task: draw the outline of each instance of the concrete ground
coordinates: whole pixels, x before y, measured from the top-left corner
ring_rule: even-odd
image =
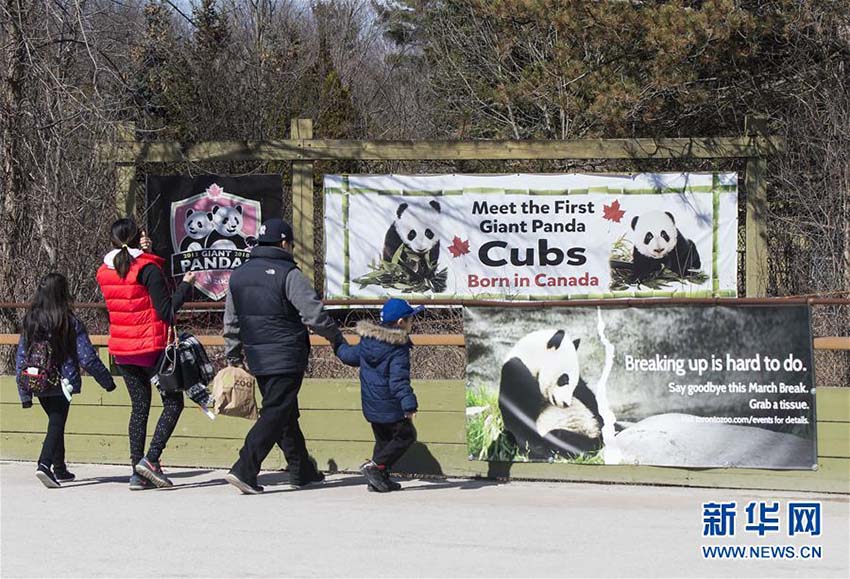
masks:
[[[35,479],[33,463],[0,462],[0,577],[158,577],[181,576],[224,577],[353,576],[418,577],[422,576],[553,577],[579,576],[846,577],[850,574],[850,497],[839,495],[638,486],[526,482],[498,483],[472,480],[404,481],[404,491],[385,495],[367,493],[360,476],[333,475],[321,486],[293,492],[283,472],[263,473],[261,480],[268,490],[264,496],[243,496],[222,481],[223,471],[170,469],[175,488],[129,493],[126,482],[129,467],[72,465],[79,479],[61,489],[47,490]],[[745,521],[744,506],[751,500],[780,501],[783,514],[788,500],[822,500],[823,532],[819,538],[788,538],[783,532],[766,540],[742,532]],[[699,545],[822,545],[822,560],[703,560]],[[702,502],[734,500],[738,502],[738,538],[702,539]]]

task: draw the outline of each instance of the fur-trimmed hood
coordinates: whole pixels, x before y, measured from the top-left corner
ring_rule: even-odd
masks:
[[[369,321],[359,321],[356,327],[356,333],[364,338],[370,338],[375,340],[393,345],[400,346],[408,344],[409,340],[409,333],[403,329],[379,325]]]
[[[384,424],[394,423],[404,419],[406,413],[415,412],[419,405],[410,383],[410,355],[411,345],[408,332],[395,327],[380,326],[373,322],[362,321],[356,325],[356,332],[362,337],[357,345],[338,344],[336,353],[342,362],[350,366],[360,366],[361,400],[363,414],[369,422]]]

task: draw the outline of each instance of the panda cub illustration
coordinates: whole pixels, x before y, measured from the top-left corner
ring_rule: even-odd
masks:
[[[253,245],[254,238],[244,236],[242,231],[243,221],[243,209],[240,204],[233,207],[224,207],[216,205],[207,215],[213,226],[213,230],[207,238],[205,247],[215,249],[245,249]]]
[[[654,211],[632,218],[631,227],[635,233],[634,239],[632,279],[633,283],[649,279],[665,266],[679,276],[685,277],[701,268],[700,257],[694,242],[683,235],[677,228],[673,215],[669,212]]]
[[[599,449],[602,445],[602,420],[595,395],[581,378],[578,354],[579,340],[571,340],[562,329],[546,329],[533,332],[520,339],[505,357],[501,372],[499,403],[505,431],[516,443],[521,453],[528,453],[530,458],[545,459],[556,456],[571,458],[582,453]]]
[[[189,209],[186,214],[184,224],[184,229],[186,234],[181,243],[180,248],[180,252],[203,250],[208,235],[213,231],[214,227],[210,214],[200,211],[196,211]]]
[[[400,247],[404,246],[406,250],[402,254],[402,265],[410,272],[422,278],[432,277],[436,273],[440,252],[440,238],[437,231],[441,210],[440,203],[433,199],[426,207],[412,207],[405,203],[401,203],[396,210],[396,217],[386,234],[382,256],[385,261],[391,261]]]

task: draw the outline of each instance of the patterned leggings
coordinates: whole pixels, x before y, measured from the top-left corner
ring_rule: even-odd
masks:
[[[152,387],[150,380],[156,370],[152,368],[128,365],[118,365],[126,383],[131,400],[132,406],[129,424],[130,456],[133,467],[145,456],[152,462],[158,462],[163,451],[169,439],[175,428],[184,406],[183,396],[182,392],[167,394],[162,396],[163,410],[156,427],[147,455],[144,453],[148,420],[151,404]]]

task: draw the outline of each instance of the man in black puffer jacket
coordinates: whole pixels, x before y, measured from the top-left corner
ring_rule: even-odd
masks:
[[[343,341],[342,333],[325,311],[319,298],[308,279],[298,269],[291,252],[293,237],[292,226],[280,219],[270,219],[262,225],[257,246],[251,250],[250,259],[231,274],[224,320],[225,349],[229,364],[241,364],[243,349],[250,372],[257,378],[263,398],[262,409],[258,420],[248,433],[239,458],[225,479],[246,494],[259,494],[263,489],[256,482],[262,462],[276,443],[282,448],[288,464],[291,483],[297,487],[325,479],[309,459],[304,438],[298,423],[299,413],[297,398],[306,369],[310,350],[308,327],[337,346]]]

